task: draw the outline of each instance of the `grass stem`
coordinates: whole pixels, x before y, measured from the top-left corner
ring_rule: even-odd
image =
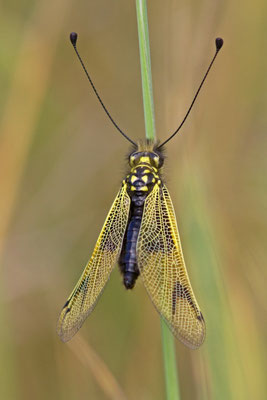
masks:
[[[138,27],[139,45],[140,56],[141,72],[142,82],[143,102],[144,110],[145,126],[146,138],[152,140],[156,139],[153,96],[151,67],[150,52],[149,41],[148,24],[147,13],[146,0],[136,0],[137,20]]]
[[[162,342],[163,356],[165,377],[166,395],[167,400],[180,400],[179,386],[178,377],[178,373],[176,365],[175,348],[174,338],[172,333],[163,319],[161,317],[161,328]]]
[[[143,99],[146,135],[146,139],[155,140],[156,136],[153,99],[152,80],[150,54],[148,24],[146,0],[136,0],[137,19],[138,27],[140,58],[142,82]],[[161,319],[162,342],[165,377],[167,400],[180,400],[179,392],[178,379],[175,355],[175,351],[174,338],[171,332],[165,322]]]

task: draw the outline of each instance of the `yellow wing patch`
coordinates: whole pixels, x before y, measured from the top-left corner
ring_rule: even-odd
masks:
[[[145,202],[141,226],[137,246],[137,257],[139,270],[145,286],[156,308],[165,320],[176,337],[181,340],[184,344],[192,348],[197,348],[203,343],[205,336],[205,323],[203,317],[196,300],[188,277],[184,260],[174,211],[170,196],[165,186],[156,184],[151,192],[148,196]]]
[[[63,342],[70,340],[74,334],[78,331],[87,317],[93,309],[109,278],[111,272],[118,258],[120,253],[127,224],[130,206],[130,199],[126,191],[127,187],[125,182],[118,193],[107,217],[97,242],[91,258],[85,268],[81,277],[62,310],[58,322],[57,331]]]

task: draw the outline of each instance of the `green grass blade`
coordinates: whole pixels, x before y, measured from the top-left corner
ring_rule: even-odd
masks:
[[[154,110],[153,95],[152,84],[151,63],[150,56],[149,37],[148,28],[147,9],[145,0],[136,0],[137,19],[138,27],[140,57],[142,84],[143,97],[144,113],[145,122],[146,138],[151,140],[155,140],[156,136]]]
[[[167,400],[180,400],[179,389],[178,374],[176,365],[175,350],[174,338],[170,330],[164,320],[161,317],[161,327],[162,341],[163,355],[165,376],[166,390],[166,394]]]
[[[139,42],[142,82],[143,98],[145,122],[146,134],[147,139],[156,140],[155,124],[153,99],[152,80],[150,54],[147,13],[146,0],[136,0],[136,4],[138,28]],[[176,364],[174,338],[172,334],[163,319],[161,322],[162,330],[162,343],[166,386],[167,400],[179,400],[180,398],[179,394],[178,379]]]

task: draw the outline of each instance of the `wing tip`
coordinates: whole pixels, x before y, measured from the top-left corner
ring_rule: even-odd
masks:
[[[199,337],[196,339],[192,340],[191,338],[189,339],[185,337],[180,334],[175,334],[176,338],[180,340],[182,343],[188,347],[193,350],[196,350],[204,343],[205,339],[205,332],[203,332],[203,334]]]
[[[64,328],[64,327],[59,319],[56,331],[60,339],[63,343],[65,343],[71,340],[74,335],[76,334],[79,329],[80,328],[75,327],[74,329],[72,328]]]
[[[66,325],[66,317],[70,311],[70,308],[68,307],[69,301],[69,299],[64,306],[62,310],[58,320],[57,325],[56,331],[62,342],[65,343],[69,341],[74,335],[77,331],[73,331],[73,329],[70,329],[64,325]]]
[[[198,325],[198,329],[193,332],[194,333],[189,333],[188,331],[179,329],[179,327],[176,327],[169,322],[168,320],[163,317],[169,328],[175,337],[186,346],[191,349],[194,350],[198,349],[204,342],[205,340],[206,335],[206,331],[205,322],[202,314],[201,313],[201,317],[197,320],[201,322]]]

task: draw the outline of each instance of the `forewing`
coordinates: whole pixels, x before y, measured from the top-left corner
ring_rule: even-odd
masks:
[[[95,247],[91,258],[87,264],[80,279],[62,310],[58,322],[57,331],[63,342],[68,341],[80,328],[86,318],[93,309],[108,280],[113,267],[117,260],[120,253],[127,224],[129,214],[130,200],[126,190],[126,184],[124,184],[118,193],[107,217]]]
[[[192,348],[197,348],[203,343],[205,336],[205,322],[194,295],[187,273],[182,251],[176,220],[171,198],[165,186],[156,184],[151,192],[146,199],[144,207],[142,220],[137,247],[137,254],[138,266],[145,286],[156,308],[168,324],[175,336],[188,346]]]

